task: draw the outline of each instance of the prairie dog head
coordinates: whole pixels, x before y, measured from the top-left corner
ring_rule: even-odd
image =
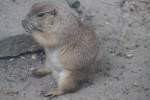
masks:
[[[22,24],[24,28],[27,32],[32,34],[36,41],[40,43],[42,46],[47,47],[57,46],[62,44],[64,40],[63,38],[65,37],[63,32],[64,28],[65,28],[71,25],[76,23],[76,19],[74,15],[73,17],[71,10],[70,11],[69,7],[65,7],[67,6],[60,3],[50,2],[40,2],[35,4],[34,4],[29,12],[25,18],[22,22]]]

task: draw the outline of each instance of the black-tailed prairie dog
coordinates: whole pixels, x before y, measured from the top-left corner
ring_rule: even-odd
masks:
[[[31,9],[24,20],[23,19],[22,24],[26,31],[32,34],[33,38],[43,47],[46,53],[46,59],[44,68],[36,69],[33,72],[33,74],[38,75],[45,75],[51,72],[57,83],[57,87],[56,89],[45,94],[45,96],[56,96],[61,95],[65,93],[71,92],[76,90],[79,89],[80,83],[87,80],[92,76],[92,72],[94,71],[94,67],[93,64],[95,61],[98,50],[97,45],[96,35],[92,29],[91,29],[86,25],[82,23],[78,17],[74,16],[70,8],[63,4],[54,2],[41,2],[33,5]]]

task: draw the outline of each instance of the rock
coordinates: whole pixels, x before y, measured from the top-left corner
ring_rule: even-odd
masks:
[[[131,45],[127,45],[126,48],[128,50],[134,50],[140,46],[137,44],[129,44]]]
[[[43,49],[38,45],[37,44],[32,38],[31,36],[27,35],[18,35],[16,36],[9,37],[5,39],[0,41],[0,58],[15,57],[21,55],[19,54],[29,53],[33,52],[40,51]]]
[[[34,60],[38,59],[36,58],[38,57],[34,54],[30,57]]]
[[[127,53],[125,56],[125,58],[130,59],[132,59],[134,56],[135,55],[131,53]]]
[[[138,84],[137,83],[133,83],[133,86],[138,87]]]

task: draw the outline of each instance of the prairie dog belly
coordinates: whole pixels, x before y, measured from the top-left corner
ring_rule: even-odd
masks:
[[[59,57],[59,50],[57,49],[45,49],[46,55],[47,56],[46,59],[46,67],[49,67],[52,71],[54,75],[54,76],[58,76],[58,74],[61,74],[59,73],[63,71],[63,66],[60,62]]]

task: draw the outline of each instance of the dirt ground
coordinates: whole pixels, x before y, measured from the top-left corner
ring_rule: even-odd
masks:
[[[83,86],[83,88],[76,92],[53,98],[53,100],[150,100],[150,1],[148,0],[80,0],[88,14],[89,15],[84,17],[91,20],[95,31],[98,35],[99,42],[100,48],[100,52],[98,56],[100,58],[97,64],[98,67],[95,79],[92,83],[88,83]],[[21,56],[16,58],[4,59],[0,59],[0,100],[51,100],[51,98],[46,98],[41,95],[41,91],[51,89],[55,87],[55,82],[51,76],[47,76],[43,78],[36,78],[31,75],[31,70],[36,67],[42,67],[44,60],[44,55],[41,51],[41,53],[30,54]]]

